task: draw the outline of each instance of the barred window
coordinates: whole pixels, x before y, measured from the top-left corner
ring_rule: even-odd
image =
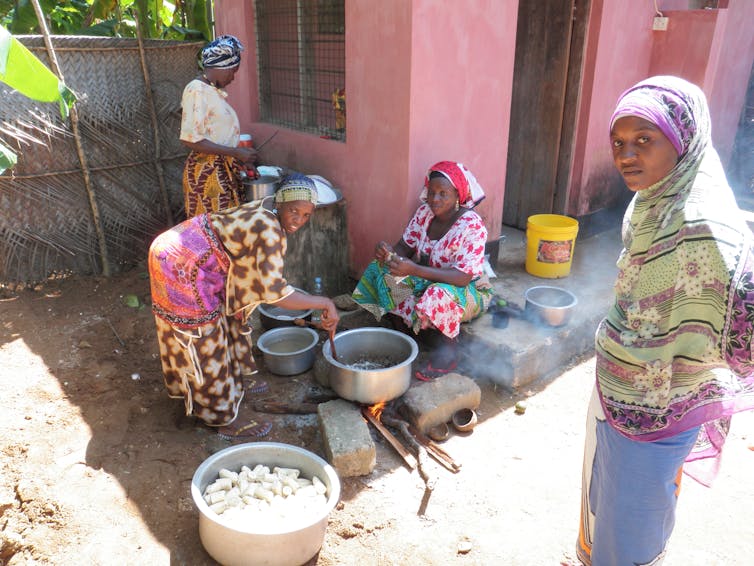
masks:
[[[255,0],[261,120],[266,122],[345,141],[345,0]]]

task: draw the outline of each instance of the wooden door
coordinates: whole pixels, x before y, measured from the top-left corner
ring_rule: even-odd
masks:
[[[503,224],[525,229],[528,216],[535,213],[565,213],[568,178],[581,70],[585,32],[590,0],[520,0],[519,5],[505,193],[503,215]]]

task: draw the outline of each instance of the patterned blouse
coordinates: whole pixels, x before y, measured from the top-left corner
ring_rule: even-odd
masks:
[[[275,303],[295,291],[283,277],[284,257],[287,247],[287,239],[275,215],[261,206],[261,201],[255,201],[230,210],[202,215],[189,219],[158,236],[151,245],[149,255],[149,269],[154,314],[178,328],[195,328],[215,321],[222,315],[246,318],[261,303]]]
[[[195,79],[185,86],[182,98],[182,114],[180,139],[189,142],[196,142],[205,139],[221,145],[236,147],[239,141],[240,125],[236,112],[226,101],[227,93],[223,90]]]

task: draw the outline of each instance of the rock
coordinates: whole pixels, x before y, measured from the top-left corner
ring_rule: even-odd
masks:
[[[348,311],[352,311],[358,308],[358,304],[352,299],[351,295],[347,294],[343,294],[337,296],[332,299],[336,307],[340,310]]]

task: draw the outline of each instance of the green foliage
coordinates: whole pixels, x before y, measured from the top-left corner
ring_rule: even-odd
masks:
[[[6,170],[14,167],[17,161],[17,157],[14,151],[4,143],[0,139],[0,175]]]
[[[58,35],[84,35],[122,37],[137,37],[137,17],[140,24],[143,38],[186,40],[209,40],[213,37],[210,16],[213,0],[94,0],[39,0],[51,34]],[[0,21],[13,35],[41,33],[34,8],[30,0],[0,0]]]

